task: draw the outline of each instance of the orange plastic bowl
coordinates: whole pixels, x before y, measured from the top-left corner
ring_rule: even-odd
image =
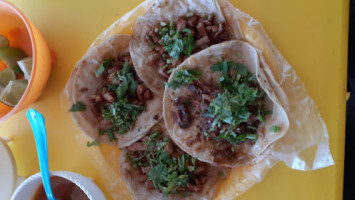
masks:
[[[10,3],[3,0],[0,0],[0,33],[8,38],[10,42],[10,46],[17,47],[23,49],[27,56],[32,56],[33,58],[32,74],[25,92],[21,99],[15,107],[10,107],[0,102],[0,122],[8,118],[12,115],[24,109],[37,100],[45,86],[49,76],[51,68],[51,58],[49,49],[43,37],[38,30],[24,15],[20,10]],[[0,65],[0,70],[5,66]]]

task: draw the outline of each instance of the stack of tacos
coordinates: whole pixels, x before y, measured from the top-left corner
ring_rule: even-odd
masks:
[[[263,158],[276,141],[285,134],[289,126],[288,118],[263,69],[259,50],[242,40],[236,25],[231,26],[229,16],[221,12],[218,1],[213,0],[193,1],[161,0],[155,2],[145,14],[139,17],[133,30],[133,35],[114,35],[108,38],[101,44],[89,50],[84,58],[78,62],[67,86],[73,119],[86,134],[98,141],[116,146],[121,149],[120,164],[120,172],[135,199],[212,199],[220,183],[228,174],[229,169],[254,164]]]

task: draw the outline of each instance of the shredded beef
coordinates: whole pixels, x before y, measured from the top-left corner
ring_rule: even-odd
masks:
[[[188,22],[187,22],[186,18],[182,17],[178,19],[177,24],[177,31],[181,31],[185,28],[186,28]]]
[[[189,184],[188,182],[187,187],[189,190],[189,191],[194,192],[198,192],[201,188],[196,185],[194,185],[190,183]]]
[[[172,148],[174,148],[172,143],[171,142],[167,142],[169,143],[165,146],[165,150],[169,155],[173,155],[174,151],[174,149]]]
[[[187,87],[191,94],[183,98],[179,98],[174,104],[176,110],[172,111],[171,114],[174,121],[182,128],[184,128],[179,124],[182,118],[183,117],[179,116],[179,111],[185,115],[183,116],[197,116],[204,113],[213,99],[217,96],[219,92],[218,87],[212,85],[206,84],[199,80],[187,86]],[[186,142],[188,146],[191,146],[197,142],[203,141],[211,143],[214,149],[211,154],[215,162],[224,162],[232,160],[237,158],[237,152],[233,151],[234,146],[226,140],[218,137],[220,134],[220,129],[214,130],[216,131],[211,131],[212,125],[214,118],[205,117],[198,126],[199,130],[199,134],[195,137]],[[249,105],[248,109],[251,114],[247,121],[239,124],[234,131],[238,134],[248,133],[249,134],[257,134],[257,130],[249,127],[258,127],[260,123],[255,113],[257,113],[259,104],[264,105],[263,101],[256,100],[253,105]],[[224,129],[228,129],[229,125],[225,124],[223,127]],[[185,106],[184,102],[190,102],[189,106]],[[249,142],[254,143],[250,139],[243,142]],[[187,120],[188,124],[187,128],[190,124],[190,120]],[[204,133],[208,133],[207,137]],[[255,87],[259,87],[257,84]]]
[[[102,94],[102,97],[109,103],[113,103],[115,99],[113,96],[114,95],[109,92],[106,92]]]
[[[212,99],[216,97],[218,93],[218,88],[211,85],[205,84],[198,80],[187,86],[187,87],[192,94],[186,97],[182,98],[181,97],[174,101],[174,105],[176,110],[171,112],[172,118],[181,128],[185,128],[189,127],[190,123],[190,116],[195,116],[205,111],[210,103]]]
[[[198,27],[196,27],[199,32],[202,36],[207,36],[208,38],[208,35],[206,31],[205,26],[204,24],[200,22],[197,26]]]
[[[211,154],[213,160],[218,163],[222,162],[229,161],[236,159],[236,154],[232,149],[233,147],[228,141],[224,140],[219,140],[218,143],[218,145],[216,145],[216,148],[214,148]]]
[[[212,96],[217,96],[218,92],[218,87],[211,85],[206,84],[199,80],[195,81],[192,84],[188,85],[188,89],[193,93],[196,95],[207,94],[214,95]]]
[[[128,150],[133,151],[143,151],[147,150],[147,146],[140,142],[135,142],[137,143],[134,143],[129,146],[128,145]]]
[[[159,68],[159,69],[158,73],[162,76],[167,79],[169,78],[169,76],[166,69],[162,68]]]
[[[197,39],[195,43],[197,48],[205,48],[203,47],[208,48],[204,46],[208,46],[210,44],[210,40],[208,36],[204,36],[198,40]]]
[[[158,120],[159,119],[159,115],[157,114],[153,116],[154,121],[155,120]]]
[[[178,125],[182,128],[187,128],[190,124],[189,118],[189,114],[187,108],[188,106],[185,99],[181,98],[178,98],[174,103],[174,104],[177,108],[176,114],[177,120]]]
[[[148,180],[145,181],[145,187],[146,185],[147,189],[152,189],[150,190],[154,189],[154,185],[152,181]]]
[[[137,96],[139,100],[139,101],[144,102],[151,99],[152,97],[151,91],[143,84],[138,84],[136,94],[137,92]]]
[[[88,90],[88,88],[84,87],[85,88],[81,88],[79,91],[84,93],[85,92],[89,91]]]

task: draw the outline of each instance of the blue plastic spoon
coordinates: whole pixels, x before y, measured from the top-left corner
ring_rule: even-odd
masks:
[[[26,114],[27,117],[32,127],[36,143],[38,156],[41,174],[44,187],[47,197],[50,200],[56,200],[56,199],[53,194],[50,184],[50,180],[48,162],[47,140],[45,125],[45,121],[43,115],[37,111],[33,109],[30,109]]]

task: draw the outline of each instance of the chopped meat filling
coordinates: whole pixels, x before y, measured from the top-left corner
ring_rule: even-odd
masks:
[[[190,125],[189,118],[189,114],[187,108],[189,105],[190,107],[190,101],[188,101],[182,98],[178,98],[174,103],[174,104],[177,108],[176,117],[177,117],[177,121],[178,125],[182,128],[186,128]]]
[[[103,81],[103,87],[97,90],[95,94],[91,96],[91,100],[94,104],[95,113],[99,115],[98,117],[101,117],[101,105],[109,105],[118,100],[118,98],[114,91],[109,90],[110,85],[119,85],[123,82],[115,78],[122,69],[125,62],[128,62],[131,66],[132,64],[131,58],[129,54],[123,54],[123,55],[110,62],[110,64],[107,69],[107,72],[103,73],[99,78]],[[147,88],[139,78],[133,70],[134,74],[134,79],[139,83],[137,86],[136,93],[128,93],[128,100],[129,102],[141,105],[145,105],[145,102],[153,98],[153,93]]]
[[[176,115],[173,119],[179,126],[181,128],[188,128],[190,125],[192,120],[188,120],[193,116],[203,115],[212,101],[217,96],[220,91],[217,87],[205,84],[202,81],[198,80],[187,86],[187,87],[191,94],[183,98],[179,97],[174,103],[176,111],[172,113]],[[200,131],[198,135],[186,143],[190,146],[199,141],[205,141],[211,143],[214,149],[211,154],[214,161],[219,162],[231,161],[232,160],[237,159],[238,152],[235,151],[235,145],[222,138],[218,138],[222,131],[221,127],[211,132],[212,125],[215,119],[211,117],[205,117],[198,126]],[[236,126],[234,132],[237,134],[242,134],[246,133],[251,134],[257,134],[257,129],[253,127],[258,127],[261,122],[257,117],[258,107],[264,107],[265,105],[261,99],[257,99],[253,105],[248,106],[248,109],[251,114],[247,121],[248,122],[243,122]],[[225,123],[222,128],[224,129],[228,129],[229,125]],[[242,142],[254,143],[253,141],[248,139]],[[252,87],[259,87],[257,83]]]
[[[101,80],[101,86],[91,97],[92,106],[91,107],[92,111],[100,122],[107,121],[111,122],[111,125],[106,124],[101,126],[110,128],[100,129],[100,135],[107,133],[110,140],[114,140],[115,138],[113,134],[125,134],[135,122],[137,118],[142,112],[147,101],[153,99],[153,94],[142,82],[137,75],[133,67],[130,55],[128,54],[124,54],[114,59],[105,59],[94,71],[96,77]]]
[[[208,176],[209,164],[194,159],[183,151],[168,138],[160,135],[156,135],[157,132],[153,132],[148,136],[144,137],[138,141],[127,147],[127,158],[130,162],[134,171],[134,179],[141,183],[144,183],[148,189],[158,189],[166,195],[173,193],[187,194],[191,192],[201,192],[203,185],[207,182]],[[177,183],[175,179],[171,179],[171,177],[154,177],[154,173],[157,168],[159,168],[159,176],[163,176],[170,172],[164,170],[175,169],[177,171],[171,173],[178,173],[177,176],[181,178],[184,177],[185,183]],[[168,191],[163,187],[159,187],[162,179],[164,180],[168,180],[167,184],[174,188],[174,189]],[[163,167],[160,169],[162,161],[168,168]],[[163,160],[159,161],[164,156]]]
[[[201,81],[197,80],[191,84],[187,86],[187,87],[192,94],[185,98],[179,97],[174,102],[174,106],[176,107],[176,111],[171,114],[175,116],[171,117],[176,121],[180,128],[186,128],[190,126],[190,116],[194,116],[201,113],[206,110],[212,99],[217,96],[218,92],[218,88],[210,85],[203,84]]]
[[[200,51],[214,44],[229,40],[230,36],[225,27],[224,22],[216,22],[214,14],[203,17],[191,13],[188,15],[179,17],[175,22],[162,22],[152,29],[145,37],[146,41],[150,46],[155,55],[151,62],[154,66],[158,67],[158,73],[167,80],[172,69],[179,65],[183,61],[192,54]]]

